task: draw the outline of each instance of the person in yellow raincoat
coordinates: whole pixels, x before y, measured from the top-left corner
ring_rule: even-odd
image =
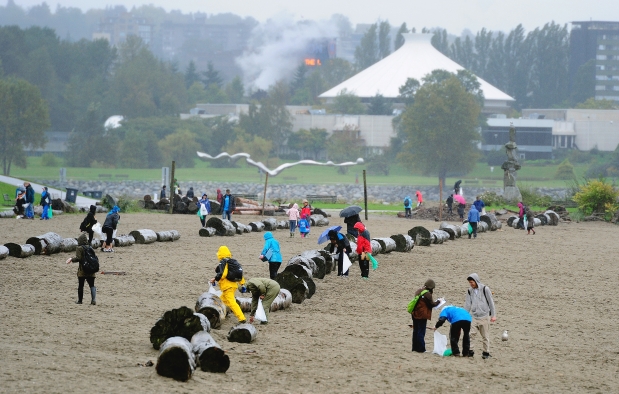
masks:
[[[221,246],[217,253],[217,257],[220,261],[219,265],[216,269],[216,277],[211,279],[210,281],[213,285],[217,280],[219,282],[219,286],[222,293],[220,297],[225,305],[229,307],[241,324],[246,322],[245,317],[235,298],[235,293],[239,285],[243,286],[240,292],[246,292],[245,285],[245,279],[242,273],[242,269],[238,261],[232,259],[232,254],[227,246]],[[233,266],[236,277],[229,278],[229,265]]]

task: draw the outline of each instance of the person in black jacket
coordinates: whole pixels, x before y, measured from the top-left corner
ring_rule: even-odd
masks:
[[[102,250],[104,252],[113,252],[113,234],[114,230],[116,230],[118,222],[120,219],[120,214],[119,216],[120,209],[118,206],[114,206],[111,211],[107,215],[105,221],[102,228],[102,232],[106,234],[107,238],[103,245]]]
[[[338,255],[338,276],[348,277],[348,270],[345,272],[343,272],[343,264],[344,252],[348,256],[349,253],[352,253],[352,249],[348,240],[345,236],[338,232],[334,230],[329,230],[328,235],[331,243],[329,251],[332,255],[335,250]]]
[[[163,185],[161,190],[160,193],[160,199],[166,198],[166,187],[167,186]]]
[[[91,245],[94,233],[92,228],[97,222],[95,217],[96,209],[96,205],[91,205],[89,212],[86,217],[81,224],[79,229],[83,232],[87,232],[89,236],[88,241],[88,245]]]
[[[453,214],[453,210],[452,209],[454,200],[453,198],[453,194],[452,194],[447,198],[446,202],[448,206],[448,212],[449,214]]]
[[[454,194],[458,195],[460,192],[460,187],[462,180],[458,180],[454,185]]]
[[[192,199],[194,198],[194,192],[193,187],[190,187],[186,195],[187,198]]]
[[[24,185],[26,189],[25,201],[28,205],[25,209],[25,213],[24,218],[30,219],[34,219],[34,208],[35,194],[34,190],[29,182],[25,182]]]
[[[345,218],[343,222],[347,224],[347,234],[349,234],[355,237],[355,238],[358,237],[358,232],[354,227],[354,226],[357,222],[361,222],[360,215],[356,214]]]

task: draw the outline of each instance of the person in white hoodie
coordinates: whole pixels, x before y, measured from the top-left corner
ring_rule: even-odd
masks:
[[[300,212],[299,214],[298,204],[295,203],[292,207],[285,212],[288,214],[289,220],[290,233],[290,237],[294,237],[295,232],[298,222],[300,218]]]
[[[489,329],[490,323],[496,321],[496,311],[492,295],[490,288],[481,283],[479,277],[475,272],[467,277],[470,287],[467,292],[464,307],[472,316],[471,331],[471,342],[469,354],[471,358],[474,354],[474,340],[478,333],[482,336],[483,346],[482,358],[486,359],[490,357],[489,348],[490,343],[489,336]]]

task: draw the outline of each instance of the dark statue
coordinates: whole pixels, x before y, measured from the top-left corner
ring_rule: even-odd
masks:
[[[521,167],[517,155],[516,132],[515,127],[511,123],[509,131],[509,142],[505,144],[506,152],[508,159],[503,163],[501,167],[504,171],[504,198],[508,201],[520,201],[522,197],[517,185],[516,187],[517,172]]]

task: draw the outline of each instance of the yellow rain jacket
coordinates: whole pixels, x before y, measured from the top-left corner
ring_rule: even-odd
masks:
[[[235,293],[239,285],[245,284],[245,279],[244,277],[238,282],[227,280],[228,269],[228,265],[226,264],[223,272],[219,281],[219,286],[222,293],[220,297],[226,306],[232,311],[239,321],[244,321],[245,317],[237,302],[236,303]],[[221,246],[217,253],[217,257],[220,261],[225,258],[232,258],[232,254],[227,246]]]

